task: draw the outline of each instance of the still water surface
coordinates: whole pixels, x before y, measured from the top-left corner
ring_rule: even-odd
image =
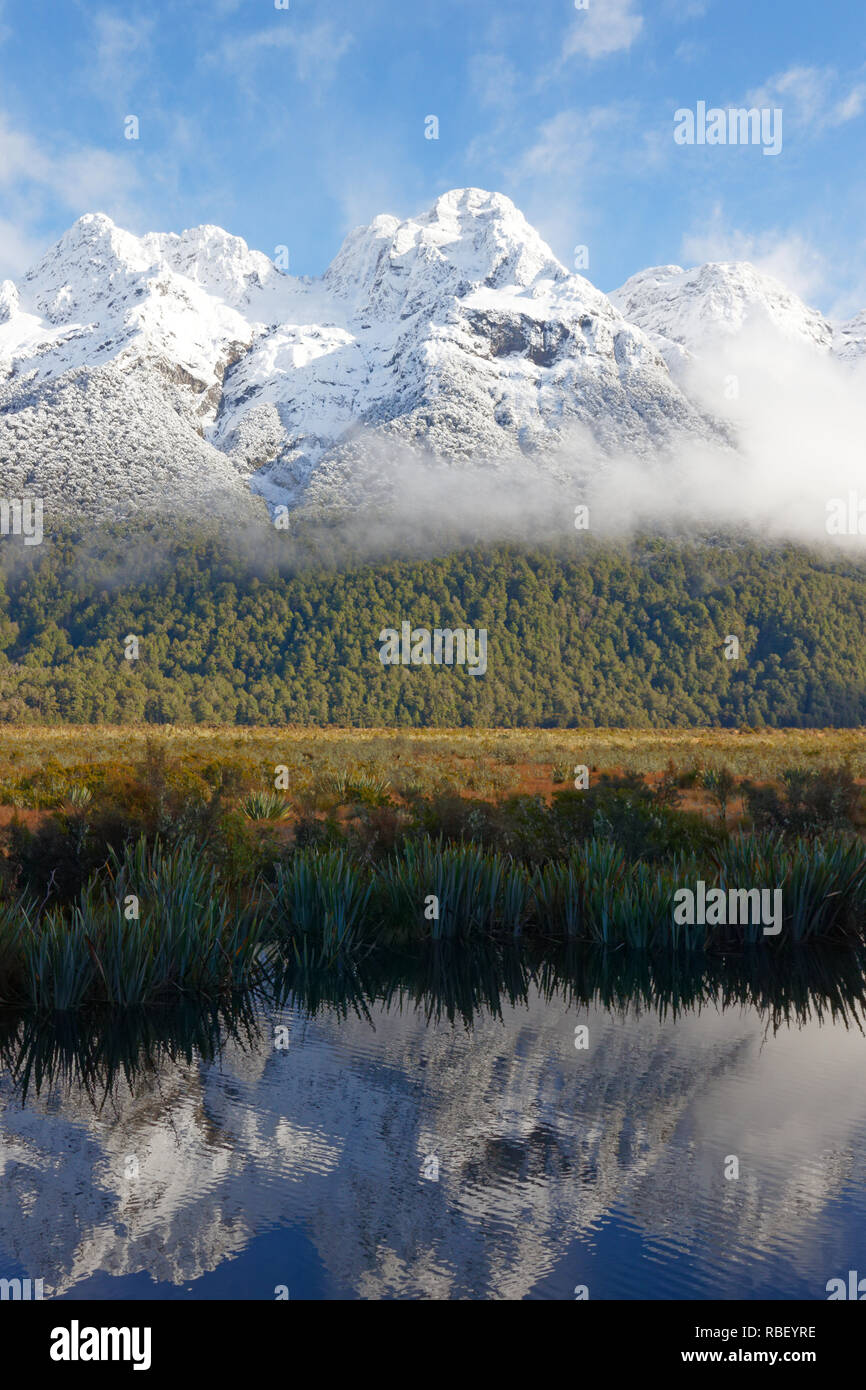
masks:
[[[726,990],[723,975],[671,1001],[670,990],[573,988],[582,967],[570,967],[571,983],[518,966],[518,987],[470,985],[471,1006],[443,1004],[441,963],[423,986],[402,987],[397,963],[386,986],[327,988],[325,1000],[303,992],[247,1010],[241,1021],[187,1026],[166,1044],[159,1021],[134,1038],[48,1038],[44,1026],[7,1023],[0,1051],[0,1277],[44,1278],[46,1295],[74,1298],[273,1299],[279,1285],[294,1299],[398,1298],[569,1299],[585,1284],[591,1299],[826,1298],[826,1281],[866,1267],[866,1052],[857,1000],[799,995],[792,1009],[753,989]],[[576,1026],[588,1026],[588,1049],[575,1049]],[[739,1179],[724,1177],[730,1155],[739,1159]]]

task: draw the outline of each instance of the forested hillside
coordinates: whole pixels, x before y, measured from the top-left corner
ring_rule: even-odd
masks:
[[[866,725],[866,567],[852,560],[785,547],[771,550],[747,542],[684,544],[654,539],[609,546],[578,537],[569,549],[525,550],[506,545],[430,559],[306,561],[297,545],[268,531],[243,550],[210,531],[55,537],[27,550],[13,536],[0,543],[0,719],[6,722],[237,722],[242,724],[656,726],[693,724],[811,726]],[[383,666],[379,659],[379,631],[405,621],[415,627],[486,628],[489,666],[481,677],[460,666]],[[724,657],[728,634],[740,638],[739,660]],[[126,660],[129,636],[138,637],[138,659]]]

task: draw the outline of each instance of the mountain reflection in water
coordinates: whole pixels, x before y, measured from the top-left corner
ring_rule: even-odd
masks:
[[[825,1298],[827,1280],[866,1265],[866,1122],[863,958],[851,953],[759,953],[691,962],[565,951],[551,958],[489,947],[479,951],[438,949],[417,958],[376,957],[338,975],[287,975],[268,993],[210,1013],[195,1009],[46,1020],[20,1013],[0,1018],[0,1277],[42,1278],[51,1296],[272,1298],[282,1284],[293,1298],[573,1298],[576,1285],[588,1285],[590,1298]],[[578,1024],[589,1027],[587,1050],[574,1047]],[[739,1180],[724,1178],[731,1155],[739,1158]]]

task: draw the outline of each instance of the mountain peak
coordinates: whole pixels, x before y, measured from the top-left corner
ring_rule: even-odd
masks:
[[[214,224],[204,224],[179,233],[151,234],[144,240],[153,247],[156,257],[171,269],[235,306],[247,301],[251,293],[268,285],[274,285],[285,279],[266,255],[250,248],[245,240]]]
[[[647,269],[633,276],[609,297],[624,316],[645,331],[698,352],[712,343],[739,335],[743,330],[768,328],[789,339],[802,339],[825,350],[832,344],[832,330],[821,314],[808,306],[776,278],[747,261],[713,261],[687,270],[671,265]]]
[[[420,222],[437,219],[442,221],[452,218],[470,218],[474,220],[496,217],[524,222],[523,215],[507,195],[470,186],[448,190],[439,196],[429,211],[415,219]]]
[[[90,256],[107,254],[121,261],[126,261],[137,266],[142,261],[142,244],[140,239],[133,234],[121,228],[106,214],[97,212],[80,216],[48,252],[41,263],[56,259],[58,254],[66,257],[80,253]]]
[[[92,227],[100,229],[111,230],[117,230],[117,225],[110,216],[100,211],[94,211],[81,215],[73,224],[73,228],[88,228]]]
[[[425,214],[403,220],[382,216],[350,233],[324,277],[328,289],[355,302],[355,312],[373,311],[379,315],[389,316],[429,307],[430,297],[461,297],[479,287],[524,289],[540,280],[562,281],[569,274],[508,196],[475,188],[459,188],[443,193]]]
[[[147,269],[152,259],[143,240],[120,228],[104,213],[90,213],[79,218],[22,279],[22,305],[28,310],[42,315],[53,325],[69,323],[95,303],[108,299],[121,287],[127,286],[131,277]]]
[[[442,252],[469,269],[477,258],[476,279],[488,285],[497,287],[509,283],[522,288],[541,278],[560,280],[568,273],[512,200],[505,195],[472,187],[450,190],[438,198],[428,213],[404,223],[403,227],[423,229],[418,240],[431,240]]]

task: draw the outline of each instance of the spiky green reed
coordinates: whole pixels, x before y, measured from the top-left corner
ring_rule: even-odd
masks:
[[[189,994],[212,999],[253,983],[260,973],[264,917],[258,897],[241,906],[230,901],[195,843],[189,840],[169,848],[159,842],[138,841],[113,860],[106,875],[91,881],[68,910],[55,906],[42,913],[23,901],[0,913],[0,996],[4,1002],[22,1002],[40,1008],[67,1010],[95,1002],[126,1007],[176,999]]]
[[[486,854],[474,845],[444,846],[427,838],[407,842],[400,853],[387,861],[380,871],[383,899],[386,912],[394,924],[422,919],[429,924],[429,934],[434,940],[468,936],[495,929],[500,916],[500,903],[508,861],[498,854]],[[427,903],[432,916],[423,916]]]
[[[288,862],[278,865],[271,893],[271,917],[278,933],[289,942],[296,957],[308,963],[332,960],[356,947],[359,943],[373,889],[367,872],[351,861],[343,850],[321,852],[309,850],[295,853]]]
[[[474,941],[519,937],[666,953],[765,943],[762,924],[683,926],[674,921],[675,891],[703,879],[709,887],[782,889],[784,929],[773,945],[864,939],[866,920],[866,851],[857,839],[797,840],[758,834],[728,841],[708,864],[681,857],[661,866],[627,859],[621,847],[604,837],[580,842],[564,857],[531,869],[519,860],[467,843],[447,844],[424,837],[408,840],[391,856],[371,864],[338,850],[297,849],[276,864],[267,880],[258,874],[231,892],[197,842],[189,838],[174,845],[141,839],[111,859],[69,906],[38,907],[28,901],[0,904],[0,1002],[69,1011],[95,1002],[124,1008],[187,997],[214,1000],[255,985],[286,960],[311,968],[348,965],[378,944]]]

